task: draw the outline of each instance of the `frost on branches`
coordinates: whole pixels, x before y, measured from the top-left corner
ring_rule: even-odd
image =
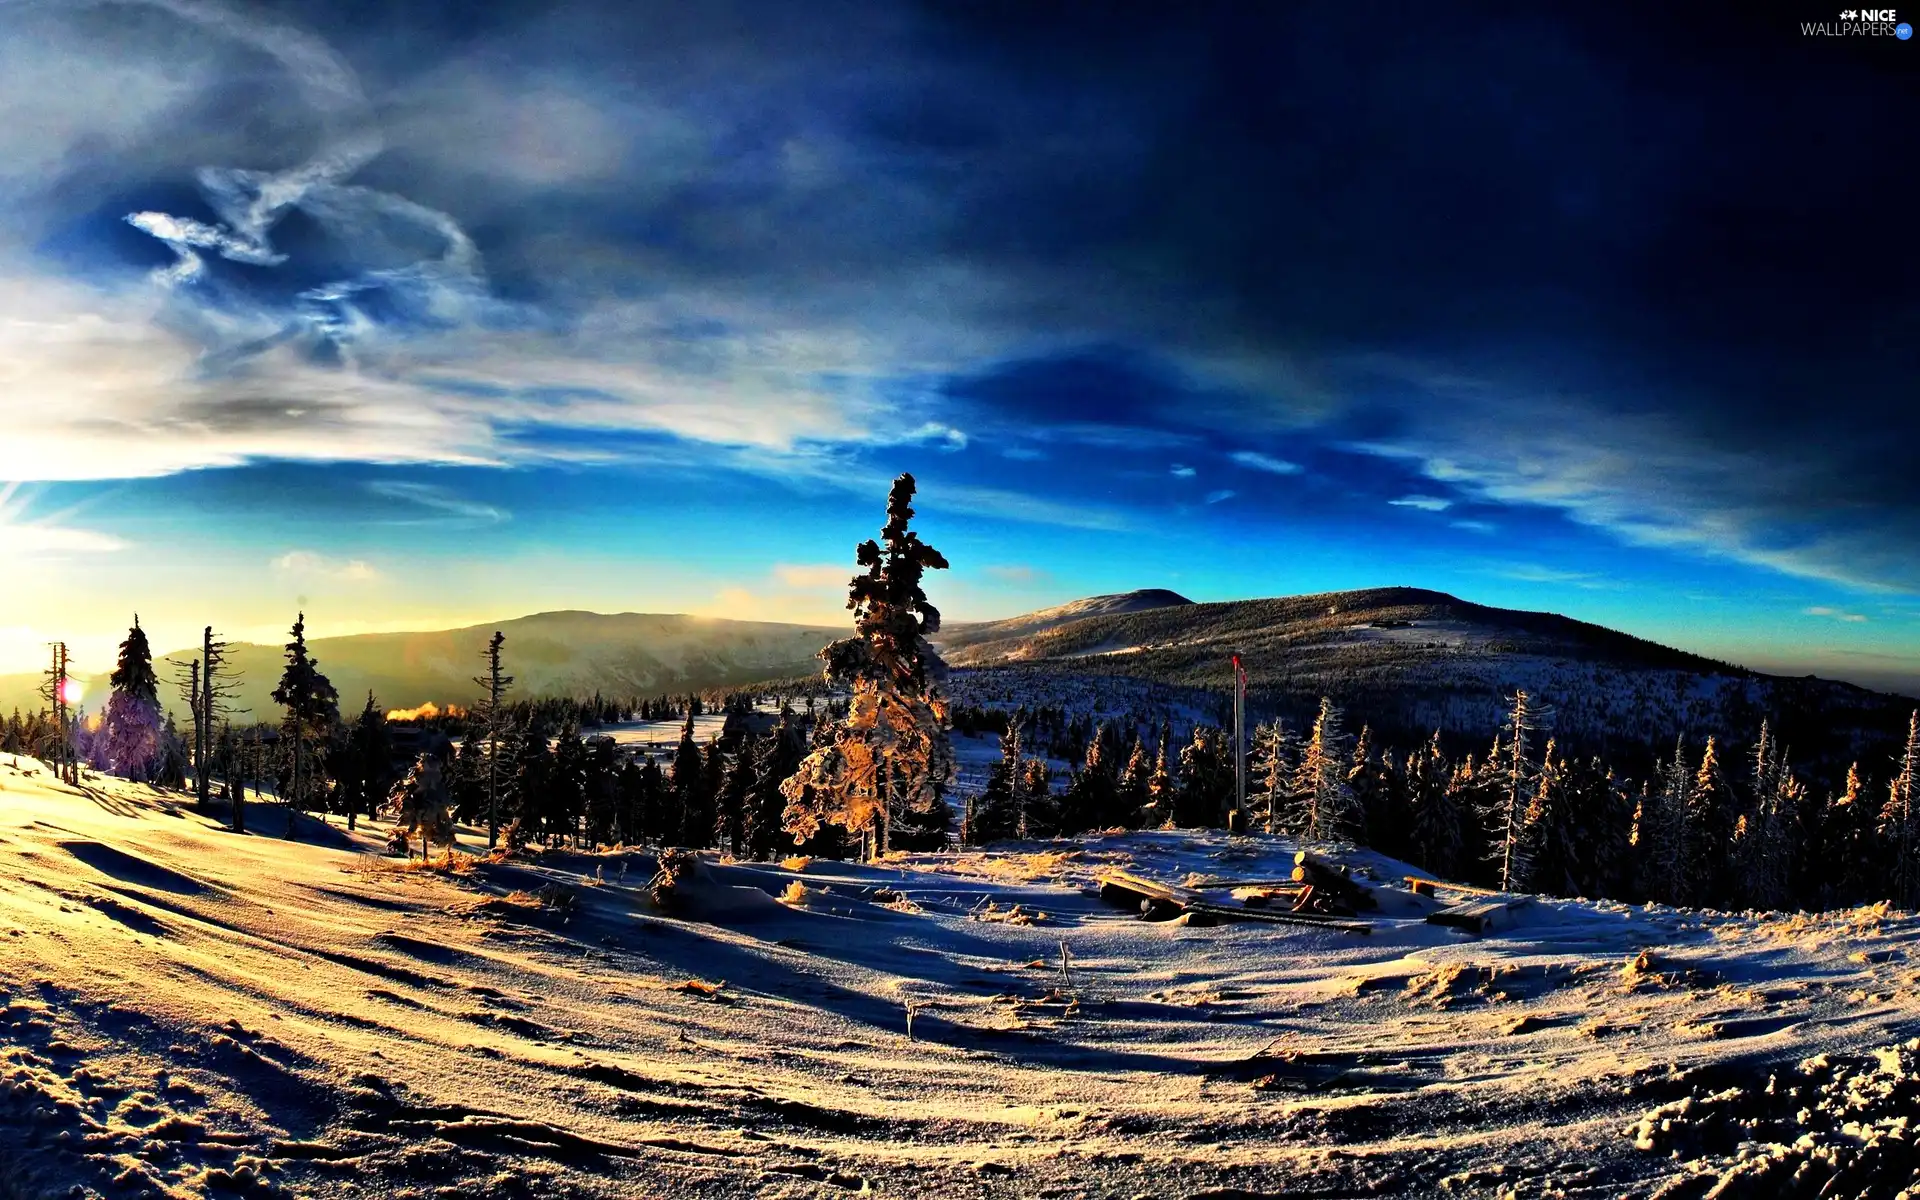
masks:
[[[799,840],[810,838],[824,825],[837,825],[855,834],[873,833],[875,850],[885,852],[890,825],[909,813],[926,814],[938,809],[955,764],[948,736],[948,705],[938,686],[947,667],[925,639],[939,630],[939,614],[920,585],[925,569],[947,569],[946,559],[909,529],[916,483],[909,473],[895,479],[888,498],[888,518],[879,543],[868,539],[857,548],[857,561],[863,572],[851,578],[848,607],[854,612],[856,636],[833,643],[820,652],[828,684],[852,691],[848,714],[780,787],[787,801],[783,826]]]

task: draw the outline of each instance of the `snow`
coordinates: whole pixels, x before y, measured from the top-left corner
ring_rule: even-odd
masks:
[[[562,854],[430,874],[380,856],[383,823],[352,833],[304,820],[300,840],[231,835],[177,794],[95,777],[69,789],[33,760],[0,758],[0,1195],[417,1197],[572,1196],[1217,1196],[1255,1194],[1646,1195],[1677,1176],[1712,1178],[1863,1150],[1862,1121],[1889,1121],[1913,1054],[1890,1049],[1920,1031],[1920,920],[1878,908],[1820,915],[1728,914],[1543,898],[1510,932],[1478,939],[1421,920],[1431,902],[1398,886],[1406,867],[1362,850],[1329,849],[1383,898],[1372,936],[1284,925],[1189,926],[1141,921],[1097,898],[1096,875],[1110,865],[1176,883],[1195,875],[1279,878],[1296,848],[1286,840],[1158,831],[852,863],[731,864],[709,856],[664,910],[647,895],[648,853]],[[1744,1149],[1726,1133],[1751,1113],[1770,1146],[1795,1122],[1766,1089],[1770,1076],[1867,1081],[1880,1090],[1816,1103],[1809,1148]],[[278,834],[284,818],[261,804],[252,828]]]

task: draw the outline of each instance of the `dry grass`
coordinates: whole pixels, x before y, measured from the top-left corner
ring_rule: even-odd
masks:
[[[808,856],[791,856],[782,860],[780,865],[784,869],[794,871],[802,871],[812,862],[812,858]]]
[[[780,902],[795,907],[806,907],[812,892],[799,880],[793,880],[788,884],[779,897]]]

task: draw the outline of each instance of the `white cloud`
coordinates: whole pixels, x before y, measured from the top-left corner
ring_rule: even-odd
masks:
[[[1428,495],[1415,494],[1388,501],[1389,505],[1419,509],[1431,512],[1439,512],[1450,508],[1453,502],[1447,499]]]
[[[1220,489],[1208,492],[1204,502],[1210,505],[1220,503],[1236,496],[1237,492],[1231,489]]]
[[[380,578],[379,572],[366,561],[358,559],[336,560],[312,551],[294,550],[281,555],[270,561],[274,570],[286,576],[305,579],[321,579],[347,583],[368,583]]]
[[[1806,615],[1822,617],[1849,623],[1865,623],[1870,619],[1864,614],[1852,613],[1829,606],[1811,606],[1804,610]]]
[[[1243,467],[1279,475],[1290,475],[1299,473],[1304,469],[1298,464],[1259,452],[1243,450],[1235,452],[1231,455],[1232,461]]]
[[[1170,472],[1173,476],[1181,478],[1191,478],[1196,476],[1197,472],[1195,468],[1182,464],[1175,463],[1171,468]]]
[[[1474,519],[1458,519],[1449,522],[1450,527],[1467,531],[1485,534],[1490,534],[1496,530],[1496,526],[1490,522]]]

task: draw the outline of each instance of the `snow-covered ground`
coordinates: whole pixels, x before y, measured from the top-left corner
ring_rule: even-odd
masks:
[[[229,834],[174,795],[106,779],[63,788],[37,763],[0,757],[0,1196],[668,1197],[893,1195],[934,1197],[1500,1195],[1698,1196],[1729,1176],[1728,1195],[1813,1195],[1836,1167],[1855,1174],[1831,1195],[1895,1196],[1915,1168],[1901,1122],[1915,1111],[1915,1051],[1891,1049],[1920,1030],[1920,919],[1876,909],[1817,916],[1741,916],[1545,900],[1512,931],[1480,939],[1423,922],[1429,901],[1396,886],[1402,867],[1360,851],[1343,856],[1383,899],[1371,936],[1292,926],[1148,923],[1101,902],[1092,884],[1107,865],[1176,883],[1195,874],[1277,879],[1292,866],[1286,841],[1160,832],[895,859],[883,865],[706,863],[675,909],[656,910],[643,886],[653,863],[645,853],[562,854],[443,876],[405,870],[377,853],[384,825],[353,834],[307,821],[291,842],[271,805],[255,809],[253,836]]]

